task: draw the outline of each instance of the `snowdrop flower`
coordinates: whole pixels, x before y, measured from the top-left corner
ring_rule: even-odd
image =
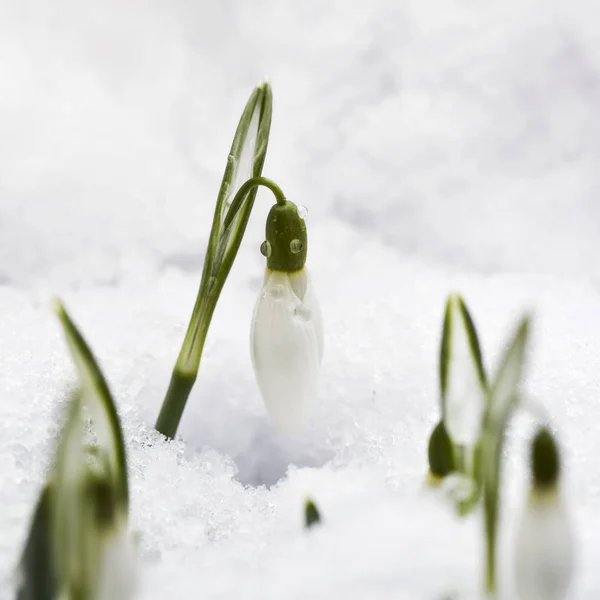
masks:
[[[129,495],[125,449],[119,419],[105,380],[90,350],[63,307],[59,303],[57,311],[79,374],[80,384],[70,402],[67,420],[61,433],[50,478],[43,490],[35,510],[30,531],[20,563],[17,600],[130,600],[136,587],[136,546],[128,526]]]
[[[538,430],[533,440],[531,453],[532,485],[518,534],[515,561],[516,588],[520,600],[562,600],[566,595],[572,578],[573,568],[573,542],[566,512],[559,493],[559,480],[560,468],[558,447],[548,428],[543,427]]]
[[[293,436],[299,433],[309,417],[317,395],[317,382],[323,350],[323,330],[321,312],[305,265],[307,252],[307,232],[304,218],[306,209],[282,198],[278,196],[278,203],[273,206],[268,216],[266,227],[266,239],[261,246],[261,251],[268,261],[262,288],[254,310],[251,329],[251,357],[258,385],[270,417],[275,425],[283,435]]]

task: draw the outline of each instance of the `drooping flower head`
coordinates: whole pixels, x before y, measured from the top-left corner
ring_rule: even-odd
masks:
[[[285,435],[293,436],[301,432],[309,417],[317,395],[317,381],[323,350],[323,330],[321,312],[305,265],[307,252],[306,210],[281,197],[269,212],[266,225],[266,238],[260,248],[268,262],[261,291],[255,307],[251,331],[251,356],[258,384],[268,412],[275,426]]]
[[[566,597],[572,579],[574,562],[573,555],[573,541],[566,511],[559,492],[560,460],[558,446],[551,431],[546,427],[539,427],[533,438],[531,445],[531,488],[518,532],[515,557],[515,581],[517,593],[521,600],[561,600]]]

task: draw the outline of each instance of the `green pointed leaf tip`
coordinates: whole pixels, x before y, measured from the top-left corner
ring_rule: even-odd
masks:
[[[469,346],[471,355],[475,364],[479,380],[483,388],[487,388],[487,383],[478,336],[472,317],[462,297],[458,293],[448,295],[444,316],[440,352],[440,387],[442,400],[446,397],[448,390],[450,363],[452,359],[452,343],[456,328],[461,327],[465,331]]]
[[[428,451],[429,469],[432,475],[442,478],[453,472],[454,468],[453,449],[452,443],[445,427],[443,420],[440,420],[431,433],[428,446]]]
[[[462,297],[457,296],[458,305],[462,319],[467,335],[471,351],[471,355],[474,359],[480,382],[485,390],[487,386],[486,374],[483,365],[482,354],[476,329],[470,313]]]
[[[552,434],[548,428],[544,427],[539,427],[532,441],[531,448],[531,469],[534,486],[541,488],[553,486],[557,484],[560,476],[560,460],[558,446]]]
[[[304,514],[305,512],[305,527],[310,528],[316,524],[320,523],[321,519],[320,513],[318,509],[313,500],[309,498],[306,500]]]
[[[487,413],[487,429],[503,429],[513,407],[518,401],[519,390],[524,370],[525,352],[530,326],[530,318],[526,315],[521,321],[510,343],[503,356],[490,392],[490,400]]]
[[[125,445],[118,415],[106,381],[88,345],[68,314],[61,301],[55,300],[55,310],[62,325],[67,342],[79,374],[80,380],[82,401],[90,412],[95,433],[97,437],[97,446],[102,455],[102,459],[106,461],[110,479],[115,487],[116,498],[124,513],[128,513],[129,494]],[[83,452],[83,448],[78,448],[77,452]],[[79,439],[75,444],[83,441]]]
[[[443,325],[440,352],[440,385],[442,413],[446,429],[454,444],[462,446],[469,452],[480,437],[483,423],[483,419],[487,406],[487,385],[479,342],[473,321],[461,296],[457,294],[450,294],[447,299]],[[459,459],[455,463],[456,470],[464,471],[464,467]]]
[[[444,398],[445,398],[448,385],[448,378],[450,355],[450,347],[452,331],[452,296],[449,296],[447,300],[444,316],[441,342],[440,349],[440,388],[442,403],[442,411],[445,415],[445,405]]]

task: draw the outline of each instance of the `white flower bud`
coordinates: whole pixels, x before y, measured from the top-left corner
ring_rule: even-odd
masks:
[[[258,384],[268,412],[274,424],[283,434],[291,436],[299,433],[309,417],[316,398],[318,376],[323,350],[323,327],[320,309],[306,268],[291,272],[267,269],[259,298],[255,307],[251,331],[251,356]]]

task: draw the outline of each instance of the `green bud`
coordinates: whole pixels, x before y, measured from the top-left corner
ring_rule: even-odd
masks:
[[[560,473],[560,463],[558,447],[550,431],[545,427],[539,427],[534,437],[531,446],[531,467],[533,480],[535,487],[547,487],[555,485],[558,481]]]
[[[453,447],[442,419],[433,430],[429,439],[428,450],[429,468],[432,475],[442,478],[454,471]]]
[[[261,247],[261,252],[267,257],[267,265],[269,269],[289,272],[298,271],[304,267],[307,254],[307,233],[305,220],[298,211],[298,207],[292,202],[285,200],[284,202],[274,205],[269,212],[266,225],[266,240]]]
[[[320,514],[315,504],[312,499],[308,498],[305,503],[305,526],[307,529],[310,528],[316,524],[320,523],[321,519]]]

